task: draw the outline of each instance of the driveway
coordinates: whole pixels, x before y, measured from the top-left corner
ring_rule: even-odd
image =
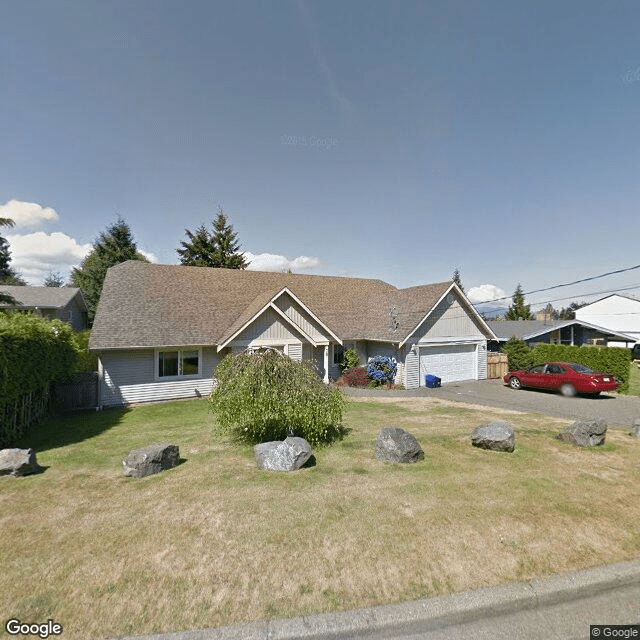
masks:
[[[399,391],[387,391],[342,387],[346,394],[356,396],[365,396],[382,397],[386,396],[413,397],[434,397],[446,400],[500,408],[530,413],[536,413],[568,419],[591,418],[603,418],[609,425],[629,429],[636,418],[640,420],[640,397],[614,394],[602,394],[597,398],[576,397],[568,398],[557,393],[538,390],[513,390],[504,384],[502,380],[482,380],[450,383],[434,389],[427,388]]]

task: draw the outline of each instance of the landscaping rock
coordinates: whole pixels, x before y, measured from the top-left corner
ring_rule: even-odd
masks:
[[[288,437],[283,441],[273,441],[258,444],[254,446],[254,452],[258,468],[265,470],[276,471],[293,471],[299,469],[310,459],[312,451],[310,445],[304,438],[298,437]]]
[[[424,458],[424,453],[416,438],[410,433],[402,428],[392,427],[381,428],[378,434],[375,444],[375,454],[377,459],[384,462],[395,463],[412,463]]]
[[[607,425],[605,421],[601,419],[582,419],[565,428],[557,437],[559,440],[571,442],[583,447],[596,446],[604,444],[607,429]]]
[[[631,435],[637,438],[640,438],[640,417],[639,419],[635,419],[632,428]]]
[[[12,448],[0,450],[0,475],[23,476],[39,472],[41,467],[37,464],[35,452],[31,448],[27,449]]]
[[[503,421],[494,421],[475,428],[471,435],[472,445],[481,448],[496,451],[500,451],[513,452],[515,447],[515,435],[513,427],[510,423]]]
[[[143,477],[157,473],[167,469],[175,467],[179,461],[179,447],[166,442],[153,444],[130,452],[123,462],[125,476],[134,477]]]

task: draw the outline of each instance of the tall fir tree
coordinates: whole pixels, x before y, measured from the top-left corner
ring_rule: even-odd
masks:
[[[45,287],[56,288],[60,288],[64,287],[64,280],[62,276],[59,272],[50,272],[48,276],[44,279],[43,284]]]
[[[94,242],[92,251],[85,258],[79,268],[73,268],[71,279],[72,285],[81,289],[87,305],[89,322],[93,322],[105,277],[108,268],[128,260],[137,260],[148,262],[147,258],[137,251],[137,247],[129,227],[125,221],[119,217],[117,221],[105,231],[101,233],[98,239]]]
[[[512,304],[508,309],[506,316],[506,320],[529,320],[533,319],[530,309],[530,305],[525,304],[524,294],[520,283],[518,283],[517,287],[512,297]]]
[[[10,266],[11,258],[11,254],[9,250],[9,243],[4,237],[0,236],[0,284],[25,286],[27,284],[20,275]],[[0,217],[0,227],[8,227],[10,228],[14,226],[14,221],[9,218]],[[14,302],[12,296],[4,295],[0,297],[0,302]]]
[[[223,211],[220,209],[218,215],[212,223],[213,233],[209,232],[203,224],[195,230],[195,233],[185,229],[188,241],[181,241],[182,248],[177,249],[182,265],[191,266],[201,266],[237,269],[246,269],[248,265],[237,241],[237,236]]]
[[[453,273],[452,278],[452,279],[461,290],[464,294],[464,288],[461,281],[461,277],[459,269],[456,267]]]

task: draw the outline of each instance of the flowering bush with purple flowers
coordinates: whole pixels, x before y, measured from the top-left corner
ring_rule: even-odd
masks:
[[[380,385],[393,383],[397,370],[396,362],[387,356],[376,356],[369,361],[367,367],[367,375],[372,381]]]

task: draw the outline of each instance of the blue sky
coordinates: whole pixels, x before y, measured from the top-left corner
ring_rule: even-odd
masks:
[[[640,4],[636,1],[525,2],[303,1],[43,1],[3,0],[0,30],[0,216],[14,217],[19,225],[3,233],[11,243],[14,267],[36,285],[52,270],[67,275],[99,234],[120,215],[129,223],[139,247],[160,263],[177,263],[176,249],[189,230],[212,219],[221,205],[258,268],[292,267],[295,272],[381,278],[399,287],[446,280],[458,266],[466,289],[478,300],[513,291],[518,283],[529,291],[637,264],[640,152]],[[640,271],[527,298],[534,303],[566,297],[557,307],[592,293],[640,285]]]

